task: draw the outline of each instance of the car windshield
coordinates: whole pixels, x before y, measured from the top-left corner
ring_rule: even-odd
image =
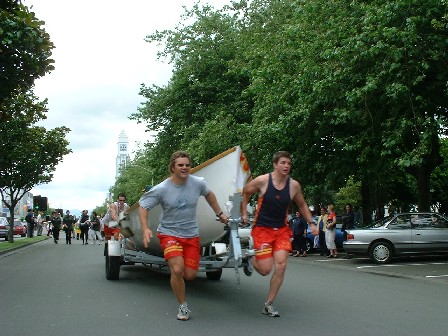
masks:
[[[382,218],[374,222],[370,227],[375,228],[381,227],[383,226],[393,218],[393,216],[388,216],[383,218]]]

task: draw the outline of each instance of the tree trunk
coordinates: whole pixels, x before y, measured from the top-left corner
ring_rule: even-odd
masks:
[[[428,169],[423,165],[417,169],[417,174],[416,179],[417,177],[418,201],[418,211],[423,212],[430,212],[432,203],[431,199],[430,184],[430,177],[433,169]]]
[[[443,160],[440,153],[440,140],[437,133],[433,133],[431,139],[431,150],[423,157],[423,161],[420,166],[413,170],[414,174],[413,174],[417,180],[418,196],[418,210],[424,212],[431,211],[431,204],[432,206],[430,187],[430,179],[431,175],[435,168],[442,164]]]
[[[12,201],[9,207],[8,207],[10,214],[9,221],[8,240],[11,243],[15,242],[14,241],[13,228],[14,230],[14,209],[17,203],[16,201],[14,205]]]
[[[13,228],[14,230],[14,210],[19,201],[18,199],[14,198],[14,193],[11,191],[8,195],[10,198],[10,203],[8,203],[4,202],[4,203],[9,210],[10,215],[9,220],[8,240],[11,243],[15,242],[14,241]]]
[[[369,225],[372,221],[372,210],[370,192],[369,184],[368,182],[364,180],[361,185],[362,208],[363,224],[364,226]]]
[[[440,202],[439,212],[443,214],[448,215],[448,202]]]

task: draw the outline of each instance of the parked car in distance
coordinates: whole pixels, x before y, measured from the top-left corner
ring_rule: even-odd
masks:
[[[8,228],[9,228],[7,220],[5,217],[0,217],[0,238],[4,238],[7,239],[8,237]]]
[[[27,224],[17,219],[15,219],[14,222],[13,234],[15,235],[19,235],[22,237],[26,237],[27,233]]]
[[[27,233],[27,225],[21,221],[15,218],[14,222],[13,235],[19,235],[23,237],[26,237]],[[0,238],[5,238],[3,239],[8,240],[9,223],[6,217],[0,217]]]
[[[347,240],[342,244],[347,253],[358,255],[368,255],[375,263],[380,264],[389,263],[393,257],[405,255],[418,254],[443,253],[448,253],[448,219],[437,213],[399,213],[380,220],[374,223],[371,227],[364,229],[347,230]]]

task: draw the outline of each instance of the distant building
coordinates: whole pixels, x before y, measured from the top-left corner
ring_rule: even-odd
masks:
[[[33,208],[32,202],[33,200],[33,194],[27,191],[19,201],[14,210],[14,218],[24,218],[28,210]],[[5,200],[2,199],[1,201],[0,216],[5,217],[9,217],[10,215],[9,209],[5,207],[4,201],[10,203],[10,200],[8,196]]]
[[[129,143],[128,138],[125,132],[124,133],[123,129],[119,135],[117,145],[117,151],[118,153],[116,159],[116,177],[118,177],[120,169],[125,168],[129,162],[130,160],[129,150],[128,143]]]

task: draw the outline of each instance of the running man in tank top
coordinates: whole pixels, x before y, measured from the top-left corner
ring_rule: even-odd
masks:
[[[285,151],[279,151],[273,155],[273,172],[259,176],[248,183],[243,189],[242,212],[242,220],[247,224],[247,205],[253,195],[258,193],[257,208],[251,234],[254,242],[255,256],[250,259],[256,271],[264,277],[274,271],[271,278],[269,292],[262,313],[272,317],[279,317],[279,313],[273,304],[282,284],[286,269],[288,256],[291,249],[291,239],[292,233],[287,218],[291,201],[295,203],[307,222],[315,224],[310,211],[304,197],[300,183],[289,176],[291,168],[291,154]]]

